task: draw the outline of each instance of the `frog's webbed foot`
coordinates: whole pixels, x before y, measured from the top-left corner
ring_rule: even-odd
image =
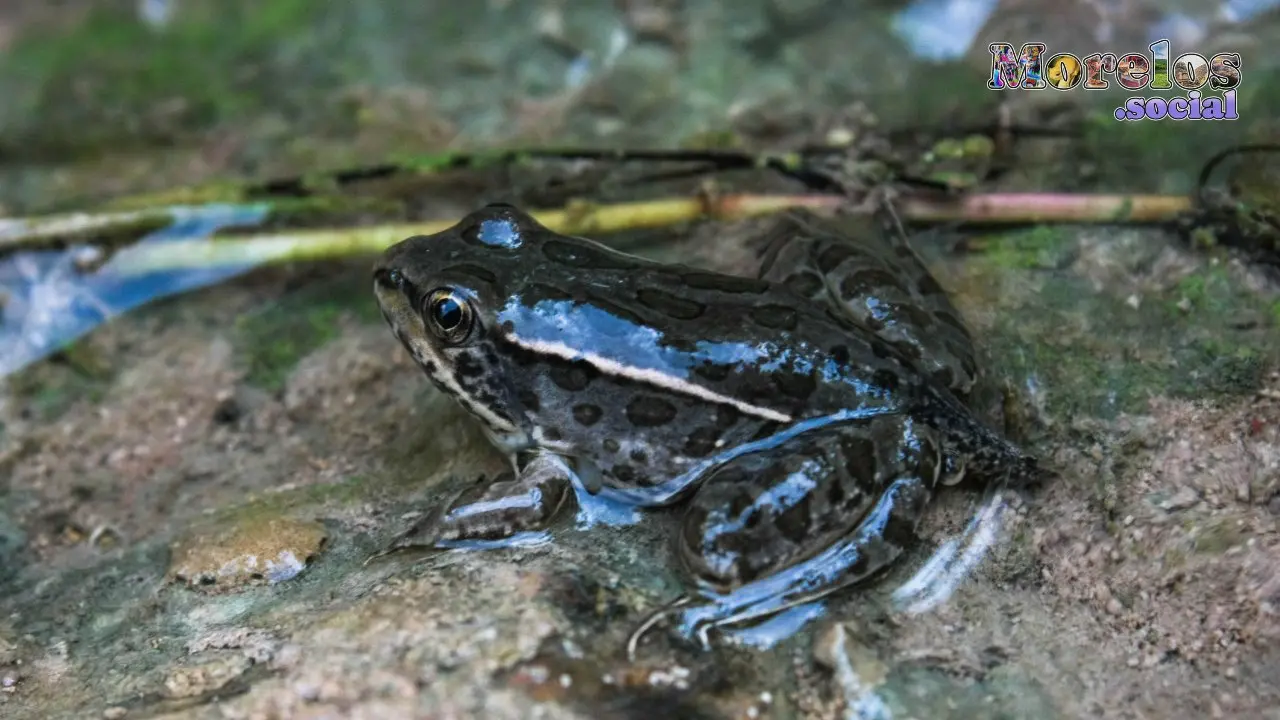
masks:
[[[941,447],[934,431],[897,414],[799,437],[776,455],[743,457],[717,472],[693,499],[677,543],[685,570],[694,577],[707,601],[680,609],[679,634],[708,646],[710,630],[774,618],[788,610],[808,605],[833,592],[868,579],[889,566],[915,537],[915,528],[941,472]]]
[[[374,556],[370,560],[401,550],[429,547],[479,547],[489,544],[507,544],[522,534],[542,530],[554,516],[570,493],[572,471],[562,457],[546,453],[533,453],[517,459],[518,474],[508,471],[491,481],[482,480],[460,493],[395,539],[386,550]]]

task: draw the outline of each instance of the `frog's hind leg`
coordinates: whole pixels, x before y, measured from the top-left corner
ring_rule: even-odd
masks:
[[[521,534],[544,529],[570,493],[573,471],[562,457],[547,453],[531,453],[516,459],[518,474],[508,471],[494,480],[474,485],[458,495],[396,539],[382,555],[401,549],[490,543],[501,544]]]
[[[938,383],[962,398],[968,396],[978,374],[971,335],[950,299],[909,244],[892,208],[885,207],[873,217],[844,215],[829,219],[804,210],[782,214],[761,233],[759,277],[784,284],[807,298],[826,303],[846,319],[867,330],[902,353]]]
[[[902,415],[888,415],[799,437],[776,453],[739,458],[713,475],[692,500],[677,542],[683,568],[691,575],[707,602],[681,611],[682,631],[705,642],[709,629],[764,619],[869,578],[890,565],[914,538],[916,526],[941,472],[941,447],[934,431]]]

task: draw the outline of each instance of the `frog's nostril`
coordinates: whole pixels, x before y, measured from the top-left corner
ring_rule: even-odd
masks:
[[[402,289],[404,285],[404,279],[401,273],[397,270],[384,268],[379,268],[374,271],[374,279],[377,284],[390,289]]]

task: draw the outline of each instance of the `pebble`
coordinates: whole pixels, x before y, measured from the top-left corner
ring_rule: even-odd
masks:
[[[1199,494],[1193,489],[1189,487],[1183,487],[1176,492],[1173,496],[1161,503],[1161,509],[1173,511],[1191,508],[1201,500]]]
[[[278,516],[265,518],[258,514],[251,514],[225,525],[196,530],[173,545],[168,574],[170,578],[204,590],[218,591],[265,583],[272,584],[289,580],[301,573],[310,559],[320,553],[327,536],[324,526],[317,522],[297,520]]]

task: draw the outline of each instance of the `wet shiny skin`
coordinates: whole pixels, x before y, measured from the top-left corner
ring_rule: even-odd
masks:
[[[864,233],[850,220],[793,212],[762,222],[756,244],[762,258],[758,277],[747,278],[652,262],[548,230],[512,206],[483,207],[439,235],[412,237],[389,249],[375,269],[375,294],[390,327],[431,380],[480,420],[496,446],[512,456],[513,471],[471,489],[395,544],[399,547],[463,540],[497,540],[544,527],[564,502],[575,478],[596,494],[648,508],[688,501],[677,545],[680,562],[709,603],[696,613],[699,623],[712,627],[766,617],[870,576],[899,556],[936,486],[968,474],[991,480],[1028,479],[1036,473],[1035,461],[976,421],[964,403],[977,374],[970,337],[948,298],[905,242],[888,233]]]

